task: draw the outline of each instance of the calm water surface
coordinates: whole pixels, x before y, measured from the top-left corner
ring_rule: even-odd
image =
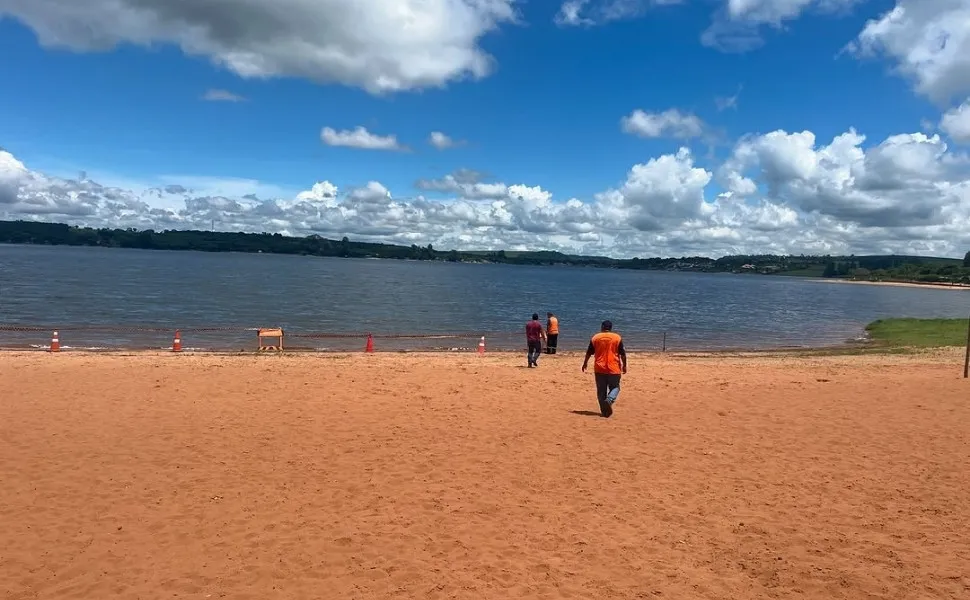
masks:
[[[561,320],[560,348],[581,350],[603,319],[610,318],[632,348],[659,349],[665,331],[668,349],[794,347],[839,344],[862,336],[864,324],[881,317],[965,317],[970,310],[970,292],[840,284],[794,278],[742,275],[610,270],[588,268],[481,265],[243,254],[0,245],[0,325],[42,326],[43,332],[0,331],[0,346],[41,346],[49,343],[50,329],[60,329],[62,347],[168,347],[175,328],[182,328],[185,348],[253,348],[256,327],[284,327],[289,345],[320,349],[358,349],[364,341],[311,335],[375,333],[378,349],[474,347],[479,335],[487,335],[490,348],[517,348],[523,344],[523,325],[533,312],[554,311]],[[384,338],[384,334],[446,334],[465,333],[453,338],[421,339]],[[160,332],[137,331],[137,327],[158,327]],[[192,331],[217,326],[225,331]],[[100,330],[79,330],[80,326],[97,326]]]

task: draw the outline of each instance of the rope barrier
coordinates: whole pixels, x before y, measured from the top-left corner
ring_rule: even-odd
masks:
[[[121,333],[139,333],[143,332],[160,333],[169,333],[176,329],[185,332],[193,332],[200,333],[207,332],[256,331],[260,328],[248,327],[244,328],[240,327],[168,327],[146,326],[124,326],[90,325],[62,326],[56,325],[38,326],[16,325],[0,325],[0,332],[49,332],[53,330],[64,331],[116,332]]]
[[[177,329],[183,333],[230,332],[255,332],[261,329],[256,327],[190,327],[126,326],[94,325],[48,325],[44,326],[30,325],[0,325],[0,332],[47,333],[54,330],[61,331],[77,331],[127,333],[170,333]],[[286,337],[310,339],[364,339],[371,335],[376,339],[451,339],[476,338],[482,336],[517,336],[519,332],[492,332],[430,333],[426,334],[406,333],[343,333],[321,332],[294,332],[286,331]]]
[[[60,325],[0,324],[0,347],[12,344],[47,343],[51,332],[58,331],[76,344],[111,347],[159,347],[161,336],[169,336],[178,329],[182,337],[195,335],[198,346],[212,349],[235,347],[249,334],[253,335],[262,328],[234,326],[162,327],[155,325]],[[486,337],[488,347],[507,351],[524,346],[524,331],[493,331],[418,333],[381,333],[293,331],[285,329],[285,337],[298,343],[287,347],[295,349],[309,349],[313,340],[333,340],[333,344],[325,343],[329,348],[319,350],[336,350],[350,347],[369,338],[379,341],[378,348],[385,350],[427,350],[431,349],[474,350],[479,338]],[[687,328],[673,327],[665,331],[633,331],[624,335],[627,349],[631,351],[674,351],[824,347],[865,341],[861,338],[839,340],[836,335],[815,339],[813,343],[805,343],[803,337],[797,334],[758,335],[751,339],[737,333],[704,328]],[[570,335],[565,345],[560,338],[559,351],[584,351],[587,337]],[[128,342],[108,338],[112,334],[127,334]]]
[[[376,339],[460,339],[478,337],[485,335],[499,336],[516,335],[515,333],[506,333],[471,332],[467,333],[418,334],[386,334],[348,333],[344,334],[338,333],[286,333],[287,337],[303,338],[308,339],[364,339],[371,335]]]

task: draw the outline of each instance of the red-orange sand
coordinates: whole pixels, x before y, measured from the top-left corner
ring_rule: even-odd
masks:
[[[0,596],[3,600],[144,598],[325,599],[417,598],[528,599],[970,598],[970,381],[962,379],[960,354],[827,358],[634,356],[612,420],[573,412],[596,410],[592,376],[580,374],[581,356],[542,357],[539,370],[524,369],[525,354],[295,356],[89,355],[64,353],[0,353]]]

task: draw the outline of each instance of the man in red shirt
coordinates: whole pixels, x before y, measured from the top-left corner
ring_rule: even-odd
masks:
[[[545,335],[541,324],[539,320],[538,314],[534,313],[531,320],[526,325],[526,334],[528,349],[528,368],[538,367],[537,361],[541,352],[541,341]]]
[[[594,371],[598,400],[602,416],[609,418],[613,413],[613,405],[616,401],[620,390],[621,375],[626,374],[627,370],[627,357],[621,336],[613,331],[613,325],[611,321],[607,320],[602,323],[600,332],[592,336],[586,354],[581,371],[586,372],[590,358],[595,356]]]

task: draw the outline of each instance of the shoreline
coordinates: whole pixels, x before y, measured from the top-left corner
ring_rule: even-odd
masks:
[[[826,283],[841,284],[869,285],[873,286],[896,287],[925,288],[931,289],[958,290],[966,291],[970,290],[970,285],[962,284],[929,283],[911,282],[889,281],[875,281],[853,280],[826,278],[806,278],[806,280]]]
[[[282,352],[244,349],[189,347],[176,352],[169,347],[148,347],[62,346],[55,354],[116,355],[129,356],[151,356],[184,355],[241,357],[258,356],[319,356],[323,357],[369,355],[459,356],[480,357],[474,348],[451,349],[444,348],[376,350],[370,353],[357,349],[319,349],[303,347],[288,347]],[[768,347],[742,346],[711,348],[690,348],[668,349],[630,348],[625,351],[630,355],[655,356],[700,355],[731,355],[740,354],[765,355],[814,353],[822,352],[831,353],[886,350],[888,348],[870,340],[859,340],[833,344]],[[28,355],[51,354],[49,346],[39,346],[33,347],[0,345],[0,354],[11,355]],[[526,349],[517,350],[506,348],[487,350],[483,356],[516,357],[526,354]],[[573,349],[560,349],[553,355],[543,353],[540,358],[573,357],[583,358],[585,350]]]
[[[762,354],[821,352],[854,352],[883,349],[881,345],[865,336],[864,332],[857,337],[847,337],[842,342],[796,343],[760,346],[756,343],[748,344],[704,346],[700,344],[687,347],[677,347],[657,345],[629,346],[626,351],[633,355],[713,354],[755,353]],[[171,346],[154,345],[146,346],[75,345],[66,344],[62,341],[58,353],[113,354],[137,355],[144,354],[190,354],[236,356],[274,355],[280,353],[273,351],[257,351],[254,346],[184,346],[180,352],[174,352]],[[409,348],[391,347],[378,347],[372,354],[388,355],[399,354],[455,356],[477,356],[477,348],[469,346],[451,347],[424,347],[417,346]],[[363,348],[294,346],[285,346],[283,354],[306,356],[318,355],[323,356],[368,354]],[[0,353],[50,354],[50,344],[0,344]],[[484,354],[515,356],[526,353],[526,349],[503,344],[489,347]],[[542,357],[557,356],[584,356],[585,348],[560,348],[554,356],[543,352]]]
[[[121,348],[99,349],[62,349],[54,354],[45,349],[0,348],[0,356],[14,360],[38,359],[43,356],[51,356],[50,360],[70,361],[74,358],[105,359],[141,359],[202,360],[282,360],[303,362],[364,360],[374,362],[395,361],[419,363],[429,359],[486,364],[524,359],[526,352],[503,350],[488,351],[482,356],[473,351],[424,350],[408,351],[380,351],[369,353],[353,350],[288,350],[282,353],[272,352],[186,349],[180,352],[162,349],[127,349]],[[705,350],[628,350],[627,354],[634,358],[654,362],[691,360],[774,359],[828,358],[849,360],[868,357],[892,357],[934,360],[938,358],[958,359],[962,362],[964,348],[960,346],[929,347],[884,345],[871,342],[852,345],[794,348],[760,349],[741,348]],[[566,360],[580,364],[585,355],[583,351],[570,350],[540,356],[540,362],[556,364]]]

